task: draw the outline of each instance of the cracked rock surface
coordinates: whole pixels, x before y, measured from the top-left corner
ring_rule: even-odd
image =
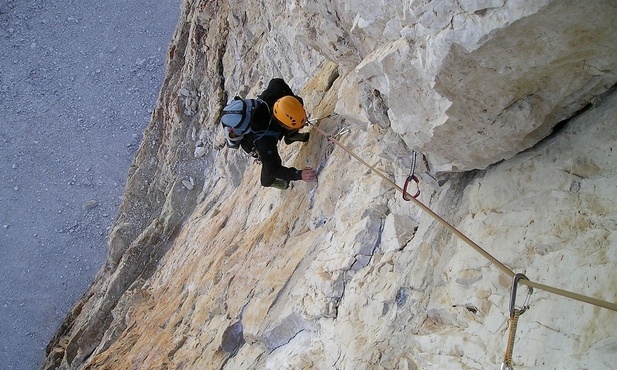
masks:
[[[511,280],[415,204],[404,201],[388,180],[402,184],[409,172],[413,150],[418,151],[419,200],[512,269],[542,283],[615,302],[617,255],[617,163],[615,153],[617,111],[614,2],[597,0],[578,4],[556,1],[521,2],[501,1],[267,1],[254,8],[248,2],[184,1],[179,25],[172,40],[162,92],[127,179],[124,197],[109,236],[110,251],[106,264],[89,290],[75,306],[48,347],[46,369],[426,369],[499,369],[505,351]],[[259,187],[259,166],[240,152],[227,149],[219,128],[220,109],[231,96],[256,96],[272,77],[284,77],[304,101],[322,129],[385,175],[380,178],[312,128],[310,142],[281,145],[281,159],[290,166],[319,168],[319,183],[297,182],[287,191]],[[531,307],[519,320],[514,365],[525,368],[612,368],[616,362],[616,313],[540,291],[532,294]]]

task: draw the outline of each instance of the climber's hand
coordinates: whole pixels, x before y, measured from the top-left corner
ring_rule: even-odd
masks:
[[[317,172],[313,169],[311,167],[307,167],[303,169],[301,175],[303,180],[307,182],[310,182],[317,181]]]

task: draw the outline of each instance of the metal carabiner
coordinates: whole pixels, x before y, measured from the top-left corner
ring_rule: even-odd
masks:
[[[523,279],[525,280],[529,280],[524,274],[520,273],[516,273],[513,279],[511,291],[510,304],[510,314],[518,313],[520,315],[524,313],[529,307],[529,303],[530,297],[533,292],[533,287],[528,287],[528,294],[523,305],[522,305],[520,309],[517,309],[515,304],[516,300],[517,288],[519,280]]]
[[[412,162],[410,172],[405,182],[403,189],[403,200],[408,201],[412,200],[406,196],[410,195],[413,198],[417,198],[420,194],[419,181],[415,174],[417,152],[412,150]],[[409,194],[407,191],[410,181],[415,181],[417,188],[417,192],[413,195]]]
[[[509,325],[510,329],[506,351],[504,357],[504,362],[502,363],[501,370],[513,370],[512,361],[512,356],[518,320],[520,316],[529,308],[529,300],[534,288],[528,286],[528,294],[526,299],[521,308],[516,308],[516,300],[518,283],[522,279],[529,280],[523,273],[516,273],[513,278],[511,291],[509,311],[510,309],[510,316]]]
[[[346,126],[341,126],[335,133],[330,136],[335,137],[337,137],[338,138],[351,132],[351,130]]]
[[[414,198],[416,198],[420,195],[419,182],[418,178],[414,175],[409,175],[411,176],[408,176],[405,182],[403,189],[403,198],[405,201],[409,201],[412,199],[407,197],[408,195]],[[415,181],[417,188],[417,192],[413,195],[409,194],[407,190],[409,185],[410,181]]]

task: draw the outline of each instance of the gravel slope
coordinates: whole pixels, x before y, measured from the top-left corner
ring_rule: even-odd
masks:
[[[87,288],[105,259],[107,247],[105,238],[119,203],[126,175],[152,111],[164,76],[164,65],[168,45],[176,25],[180,9],[180,0],[147,1],[139,0],[97,2],[90,0],[0,0],[0,151],[0,310],[0,363],[3,369],[34,369],[42,366],[46,344],[72,305]]]

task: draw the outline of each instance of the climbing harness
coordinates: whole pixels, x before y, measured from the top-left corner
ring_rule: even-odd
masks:
[[[415,174],[416,163],[417,157],[417,152],[412,150],[412,162],[410,171],[407,177],[404,185],[402,194],[403,200],[408,201],[412,200],[407,196],[409,195],[408,190],[409,183],[412,181],[416,182],[417,191],[414,195],[410,196],[413,198],[417,198],[420,194],[419,181]]]
[[[513,279],[511,290],[510,305],[510,315],[509,324],[510,328],[506,350],[504,357],[504,362],[502,363],[501,370],[513,370],[512,360],[515,336],[519,317],[529,309],[529,301],[530,297],[533,292],[533,288],[529,287],[527,297],[524,303],[520,308],[516,308],[516,303],[517,287],[520,280],[529,280],[524,274],[516,273]]]
[[[449,230],[455,235],[492,263],[505,275],[513,280],[516,274],[505,265],[494,257],[481,247],[416,198],[409,195],[405,189],[400,187],[386,176],[343,145],[316,125],[317,122],[338,114],[334,113],[327,116],[315,119],[308,120],[307,124],[314,128],[331,142],[338,146],[384,180],[392,185],[394,188],[403,193],[403,197],[410,196],[409,200],[420,208]],[[558,295],[576,300],[601,307],[617,312],[617,304],[550,286],[546,285],[523,278],[516,281],[530,288],[538,289]],[[408,181],[416,181],[412,179]]]

